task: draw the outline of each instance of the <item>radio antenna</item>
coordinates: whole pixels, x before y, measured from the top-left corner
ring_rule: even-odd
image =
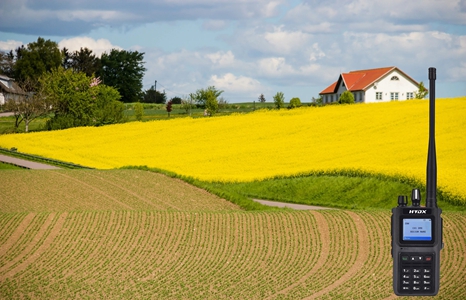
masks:
[[[429,137],[428,151],[427,168],[427,176],[426,187],[427,191],[426,202],[426,207],[437,207],[437,201],[436,197],[437,189],[437,167],[436,156],[435,133],[435,91],[436,69],[432,67],[429,70]]]

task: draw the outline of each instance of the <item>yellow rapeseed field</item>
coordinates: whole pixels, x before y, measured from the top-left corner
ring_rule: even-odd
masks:
[[[19,151],[103,169],[116,168],[131,165],[146,165],[209,181],[251,181],[277,176],[293,175],[318,170],[354,169],[391,175],[411,176],[425,182],[428,135],[428,114],[429,104],[427,100],[411,100],[385,103],[332,106],[320,108],[309,107],[291,110],[258,111],[254,113],[220,117],[194,119],[190,118],[179,118],[165,121],[137,122],[100,127],[77,128],[60,131],[6,135],[0,136],[0,146],[6,148],[16,147]],[[452,193],[466,197],[466,97],[450,99],[436,99],[436,131],[439,186]]]

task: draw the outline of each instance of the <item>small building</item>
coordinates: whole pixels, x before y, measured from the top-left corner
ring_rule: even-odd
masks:
[[[354,97],[356,103],[371,103],[392,101],[401,100],[414,99],[416,93],[419,89],[419,83],[398,68],[396,67],[386,67],[373,69],[352,71],[348,73],[341,73],[338,80],[319,93],[321,95],[323,104],[338,102],[341,94],[347,90],[353,93]]]
[[[0,105],[6,104],[5,103],[10,99],[17,100],[21,98],[19,97],[24,97],[26,94],[19,86],[15,81],[15,80],[4,75],[0,75]]]

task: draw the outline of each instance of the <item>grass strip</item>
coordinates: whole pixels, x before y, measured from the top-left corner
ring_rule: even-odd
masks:
[[[173,178],[178,178],[238,205],[245,210],[268,210],[273,209],[252,201],[252,198],[272,200],[291,203],[322,206],[345,209],[390,209],[397,205],[397,195],[410,195],[413,188],[420,188],[421,196],[425,200],[425,184],[416,179],[407,177],[398,177],[355,170],[341,169],[343,170],[316,171],[289,177],[276,177],[265,180],[241,183],[210,182],[202,181],[189,177],[180,175],[164,170],[138,166],[125,167],[162,173]],[[437,188],[437,197],[439,206],[444,210],[453,211],[466,211],[466,199]]]
[[[19,152],[15,149],[8,149],[0,147],[0,153],[13,157],[24,159],[30,161],[45,163],[51,165],[59,167],[66,169],[94,169],[92,168],[76,164],[62,161],[29,154]]]

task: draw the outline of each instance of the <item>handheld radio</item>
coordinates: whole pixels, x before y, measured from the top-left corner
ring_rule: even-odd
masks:
[[[443,247],[442,231],[443,225],[441,216],[442,210],[437,207],[436,191],[437,187],[437,171],[435,137],[435,90],[436,68],[429,68],[429,139],[427,164],[426,207],[420,206],[421,194],[419,189],[413,189],[411,197],[412,205],[408,207],[408,196],[398,196],[398,206],[392,209],[391,225],[392,248],[391,253],[393,260],[393,288],[396,295],[401,296],[433,296],[438,293],[440,280],[440,251]]]

